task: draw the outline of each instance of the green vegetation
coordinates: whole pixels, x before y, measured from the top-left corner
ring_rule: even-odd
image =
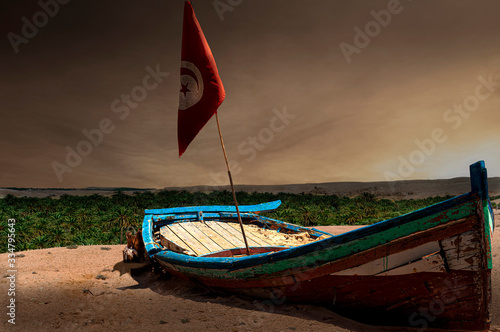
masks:
[[[199,205],[232,205],[232,195],[227,190],[209,193],[191,193],[184,191],[163,191],[156,194],[148,192],[127,195],[120,190],[109,197],[99,195],[81,196],[64,195],[58,199],[25,197],[19,198],[9,195],[0,200],[0,239],[6,239],[8,232],[8,218],[16,219],[15,229],[16,251],[74,245],[119,244],[122,228],[126,230],[130,226],[140,229],[145,208],[160,208]],[[441,201],[449,197],[437,197],[424,199],[391,201],[387,199],[378,199],[374,194],[366,193],[354,198],[331,195],[251,193],[237,192],[239,204],[255,204],[280,199],[283,203],[279,209],[265,215],[272,218],[306,226],[329,225],[365,225],[401,215]],[[7,252],[7,241],[4,240],[0,252]]]

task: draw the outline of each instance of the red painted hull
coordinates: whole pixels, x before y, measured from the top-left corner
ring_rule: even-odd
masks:
[[[286,302],[321,303],[331,305],[334,311],[349,317],[366,323],[401,326],[450,328],[448,329],[485,330],[489,327],[488,312],[489,299],[484,298],[485,294],[491,294],[490,289],[482,289],[490,284],[490,270],[469,271],[427,272],[387,276],[332,275],[336,272],[385,256],[387,252],[395,253],[404,251],[426,243],[476,229],[480,229],[480,220],[474,216],[435,229],[431,232],[422,232],[361,253],[355,254],[345,259],[321,265],[305,270],[294,269],[284,270],[283,274],[252,279],[221,279],[197,276],[178,272],[161,263],[168,272],[181,278],[191,280],[215,291],[238,293],[261,299],[268,304],[280,304]]]
[[[460,330],[487,330],[490,322],[483,318],[488,315],[487,303],[492,299],[484,299],[481,278],[490,278],[490,271],[485,271],[484,275],[473,271],[454,271],[447,273],[436,273],[430,272],[391,276],[342,276],[328,275],[286,286],[270,287],[239,287],[234,284],[230,287],[217,287],[218,281],[207,282],[205,279],[202,284],[215,291],[236,293],[262,299],[263,306],[277,305],[287,302],[316,303],[329,305],[335,312],[365,323],[423,328],[431,327]],[[170,271],[174,275],[186,279],[185,275]],[[269,279],[265,284],[274,283]]]

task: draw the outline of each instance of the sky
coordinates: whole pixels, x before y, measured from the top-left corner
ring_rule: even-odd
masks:
[[[192,5],[213,53],[227,96],[219,110],[220,122],[235,184],[286,184],[347,181],[375,181],[417,179],[441,179],[468,176],[468,165],[484,159],[490,176],[500,176],[500,26],[498,1],[369,1],[194,0]],[[68,188],[83,187],[121,187],[154,188],[200,185],[226,185],[228,181],[215,119],[210,120],[182,157],[178,157],[177,128],[183,1],[106,1],[30,0],[26,1],[2,1],[0,8],[2,39],[0,46],[0,155],[0,187]]]

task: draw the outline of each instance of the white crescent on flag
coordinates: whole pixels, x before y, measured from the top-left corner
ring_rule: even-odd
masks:
[[[184,110],[189,108],[199,102],[203,95],[204,86],[202,74],[196,66],[196,65],[191,62],[187,61],[181,61],[181,74],[180,78],[181,88],[179,94],[179,110]]]
[[[225,98],[225,91],[216,66],[212,53],[193,10],[191,3],[186,0],[184,10],[180,78],[181,87],[180,85],[177,131],[179,151],[179,157],[183,154],[191,142],[205,125],[217,111],[218,108]]]

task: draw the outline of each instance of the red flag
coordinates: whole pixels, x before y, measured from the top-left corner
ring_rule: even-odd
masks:
[[[180,78],[181,86],[179,97],[178,124],[178,135],[179,157],[183,154],[188,146],[198,133],[216,112],[218,108],[225,98],[225,93],[212,53],[193,10],[190,2],[186,0],[184,8],[184,14]]]

